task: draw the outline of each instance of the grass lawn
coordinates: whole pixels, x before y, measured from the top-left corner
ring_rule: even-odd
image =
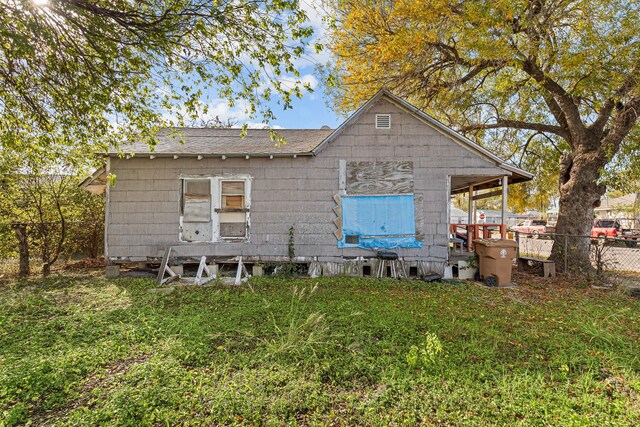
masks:
[[[262,278],[252,280],[252,287],[182,287],[169,294],[149,292],[155,282],[145,279],[110,280],[89,276],[61,276],[0,284],[0,427],[25,423],[36,425],[405,425],[428,424],[455,425],[636,425],[640,424],[640,302],[611,291],[601,291],[548,281],[544,287],[522,284],[516,289],[488,289],[480,286],[349,278],[298,279]]]

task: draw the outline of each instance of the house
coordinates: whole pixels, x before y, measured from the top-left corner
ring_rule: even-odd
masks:
[[[453,224],[463,224],[467,223],[468,219],[468,213],[462,210],[463,209],[456,208],[452,203],[449,209],[450,211],[450,223]]]
[[[532,174],[511,165],[386,90],[381,90],[336,129],[294,129],[277,131],[288,141],[278,148],[270,138],[269,130],[250,129],[243,139],[237,129],[185,128],[175,130],[183,141],[166,131],[153,151],[146,144],[134,143],[123,148],[126,156],[114,151],[107,155],[105,169],[95,176],[116,175],[116,184],[106,188],[107,206],[105,236],[105,255],[111,264],[158,261],[168,246],[173,248],[176,264],[206,256],[208,263],[224,263],[242,256],[246,263],[264,263],[288,261],[290,250],[295,251],[295,262],[339,265],[354,258],[365,262],[376,258],[377,250],[393,250],[415,271],[443,271],[449,257],[450,196],[467,191],[473,197],[477,190],[496,188],[503,201],[502,220],[506,220],[507,185],[532,179]]]
[[[621,221],[623,228],[628,229],[636,229],[640,228],[640,193],[631,193],[616,197],[602,196],[600,206],[594,209],[594,213],[597,218],[604,219],[617,219]]]

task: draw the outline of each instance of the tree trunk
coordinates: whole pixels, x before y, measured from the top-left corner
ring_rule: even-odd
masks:
[[[21,224],[17,223],[12,225],[19,244],[19,275],[23,277],[28,276],[30,272],[29,267],[29,250],[28,237],[26,228],[26,224]]]
[[[570,272],[589,273],[594,270],[590,258],[590,240],[589,236],[593,221],[593,208],[600,206],[600,198],[605,192],[605,187],[597,183],[601,169],[606,165],[606,158],[597,151],[587,151],[577,148],[571,153],[566,155],[561,159],[560,174],[560,183],[559,214],[556,229],[557,236],[553,245],[551,257],[562,269],[565,264],[565,257],[569,260],[566,264]]]
[[[45,225],[42,235],[43,235],[41,252],[42,268],[42,274],[44,278],[49,275],[51,271],[50,256],[49,239],[48,235],[49,231]]]

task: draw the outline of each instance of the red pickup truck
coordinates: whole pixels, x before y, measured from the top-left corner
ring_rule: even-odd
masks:
[[[622,229],[621,223],[616,220],[610,219],[596,219],[593,223],[590,235],[590,237],[594,239],[597,238],[616,238],[621,233]]]
[[[517,231],[517,232],[537,238],[540,234],[544,234],[546,231],[546,221],[542,220],[525,220],[520,223],[512,228],[512,231]]]

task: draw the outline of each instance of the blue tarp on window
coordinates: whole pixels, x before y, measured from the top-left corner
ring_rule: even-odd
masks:
[[[339,248],[351,247],[391,249],[396,248],[422,248],[422,242],[416,240],[415,235],[414,198],[412,193],[407,195],[359,196],[342,196],[342,238],[338,242]],[[346,243],[347,236],[358,236],[358,243]]]

